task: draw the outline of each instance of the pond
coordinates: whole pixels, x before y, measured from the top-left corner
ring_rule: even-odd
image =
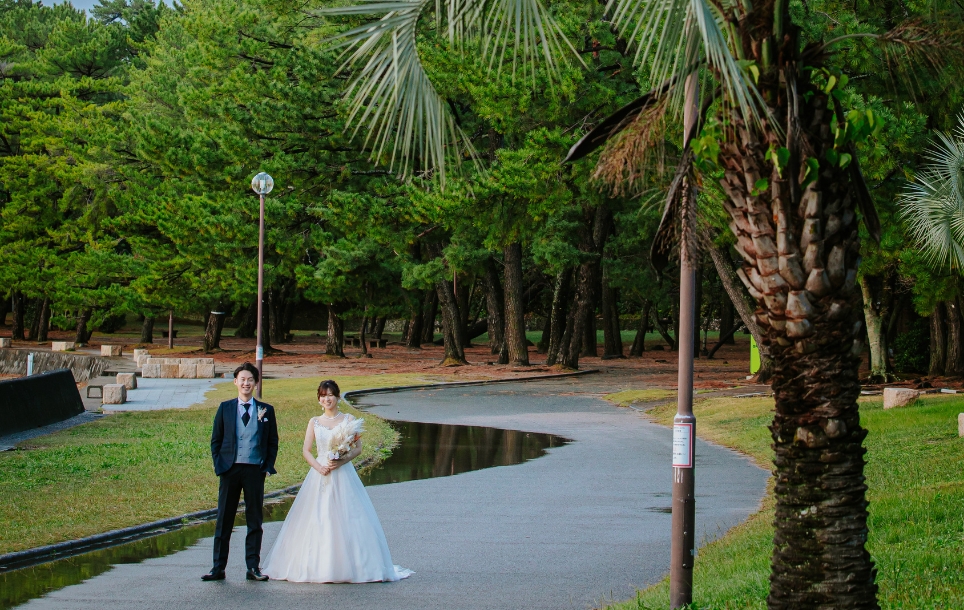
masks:
[[[547,449],[567,444],[570,440],[555,435],[485,427],[399,421],[391,423],[401,434],[400,444],[380,465],[361,474],[363,482],[369,486],[448,476],[493,467],[520,464],[544,455]],[[55,590],[89,579],[108,570],[115,564],[135,563],[152,558],[166,556],[188,548],[201,539],[213,536],[214,520],[206,520],[187,524],[173,529],[159,530],[103,548],[10,571],[0,573],[0,610],[11,608]],[[264,516],[266,522],[284,520],[295,496],[288,495],[266,501]],[[243,511],[236,519],[236,525],[244,526]]]

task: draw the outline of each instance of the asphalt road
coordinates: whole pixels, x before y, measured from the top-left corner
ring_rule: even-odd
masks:
[[[354,585],[319,585],[245,581],[243,571],[243,530],[233,536],[227,582],[203,583],[198,578],[211,567],[211,538],[170,556],[119,566],[84,583],[67,587],[20,607],[32,609],[232,609],[240,607],[302,609],[332,608],[509,609],[585,609],[632,597],[636,589],[660,580],[668,570],[669,552],[671,472],[671,431],[650,423],[633,410],[616,408],[600,398],[607,391],[605,375],[560,380],[372,395],[360,403],[382,417],[401,420],[487,426],[557,434],[575,440],[525,464],[487,469],[453,476],[372,487],[368,490],[384,526],[395,563],[416,571],[415,576],[397,583]],[[714,539],[755,511],[764,493],[768,474],[731,450],[698,442],[696,463],[698,542]],[[273,543],[281,523],[268,523],[262,558]]]

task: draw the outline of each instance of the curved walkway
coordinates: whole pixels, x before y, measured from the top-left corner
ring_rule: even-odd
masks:
[[[395,562],[417,572],[412,578],[398,583],[363,585],[316,585],[248,582],[243,577],[243,532],[233,537],[227,582],[203,583],[198,578],[210,568],[211,540],[207,539],[184,551],[137,564],[121,565],[87,582],[57,591],[22,606],[31,609],[135,609],[277,607],[290,609],[403,608],[448,609],[588,608],[631,597],[635,589],[657,581],[668,571],[671,431],[650,423],[632,410],[616,408],[599,397],[608,391],[604,375],[566,380],[426,390],[367,397],[360,402],[374,413],[391,419],[488,426],[560,434],[576,441],[521,465],[482,470],[454,476],[368,488],[386,532]],[[744,519],[757,508],[769,474],[732,451],[703,443],[697,443],[697,541],[714,538]],[[281,523],[268,523],[262,557],[273,543]]]

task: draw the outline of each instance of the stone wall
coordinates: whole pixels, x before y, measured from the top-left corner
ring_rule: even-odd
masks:
[[[35,351],[27,349],[1,349],[0,354],[0,374],[13,375],[26,375],[28,353],[34,353],[34,363],[33,374],[38,374],[63,369],[69,369],[77,383],[85,382],[92,378],[99,376],[111,366],[108,361],[92,356],[66,353],[62,352]]]
[[[65,369],[37,375],[4,381],[0,381],[0,436],[28,430],[62,421],[84,412],[84,406],[75,382],[70,371]]]

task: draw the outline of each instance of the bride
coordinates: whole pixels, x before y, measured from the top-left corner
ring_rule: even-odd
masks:
[[[394,581],[409,577],[413,571],[393,565],[384,533],[369,497],[351,462],[361,451],[361,440],[341,459],[328,460],[331,439],[360,428],[361,421],[349,414],[339,412],[340,389],[333,380],[321,382],[318,391],[318,399],[325,412],[309,421],[303,447],[303,456],[311,467],[261,571],[272,579],[296,582],[330,583]],[[311,452],[312,443],[317,444],[317,459]]]

